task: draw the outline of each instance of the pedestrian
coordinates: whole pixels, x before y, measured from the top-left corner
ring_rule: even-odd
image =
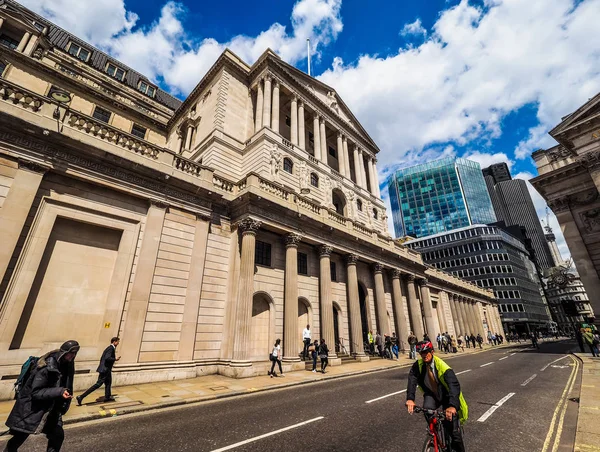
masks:
[[[68,411],[72,399],[75,368],[74,361],[80,348],[79,343],[73,339],[62,344],[59,350],[48,352],[30,365],[34,366],[19,392],[14,406],[8,417],[6,424],[12,437],[6,444],[5,452],[16,452],[27,439],[29,435],[42,431],[48,439],[47,452],[59,452],[64,440],[64,434],[62,416]]]
[[[386,358],[391,359],[393,359],[392,348],[392,343],[390,335],[389,337],[386,333],[384,342],[385,352],[384,354]]]
[[[449,341],[449,345],[451,353],[457,353],[458,351],[456,341],[454,337],[455,336],[451,336]]]
[[[319,349],[319,345],[318,340],[315,340],[313,344],[309,347],[309,351],[310,351],[313,363],[312,370],[312,372],[316,372],[316,366]]]
[[[319,356],[321,360],[321,371],[323,374],[327,372],[325,370],[328,364],[328,353],[329,351],[324,339],[321,339],[321,342],[319,346]]]
[[[416,359],[416,345],[418,341],[417,337],[416,337],[412,331],[410,331],[409,334],[407,341],[410,347],[410,351],[409,355],[410,359]]]
[[[472,346],[472,348],[476,349],[476,338],[474,334],[472,334],[470,335],[470,339]]]
[[[470,342],[470,338],[469,334],[466,334],[465,337],[466,347],[469,348],[471,347]]]
[[[271,369],[268,373],[272,378],[278,376],[274,370],[277,363],[280,371],[280,376],[284,378],[281,361],[281,339],[277,338],[275,342],[273,349],[270,356],[272,363]]]
[[[108,402],[116,400],[112,396],[111,392],[112,380],[112,369],[115,362],[120,360],[121,357],[116,357],[116,349],[120,341],[120,337],[113,337],[111,340],[111,344],[105,349],[102,355],[96,372],[98,372],[98,381],[81,395],[76,397],[77,405],[81,406],[84,398],[104,384],[105,388],[105,393],[104,402]]]
[[[463,337],[462,335],[459,335],[457,340],[458,346],[464,353]]]
[[[399,358],[399,354],[398,337],[397,338],[395,331],[394,333],[393,331],[391,340],[392,344],[392,351],[398,361]]]
[[[479,334],[478,334],[476,340],[480,348],[481,350],[482,348],[483,339],[482,336]]]
[[[308,349],[311,343],[311,335],[310,326],[311,325],[307,324],[305,329],[304,329],[302,334],[303,336],[303,361],[306,361],[306,359],[308,355]]]
[[[377,347],[378,353],[380,357],[383,357],[383,342],[381,334],[377,331],[376,332],[375,342]]]
[[[438,351],[441,351],[442,349],[442,338],[441,334],[438,333],[437,338],[436,336],[436,340],[438,347]]]
[[[582,336],[585,342],[588,346],[591,352],[593,357],[597,357],[600,356],[598,350],[598,343],[599,345],[598,339],[595,338],[593,333],[590,331],[583,328],[581,328],[581,330]]]
[[[374,355],[375,351],[375,340],[371,329],[368,333],[369,352],[370,352],[371,355]]]

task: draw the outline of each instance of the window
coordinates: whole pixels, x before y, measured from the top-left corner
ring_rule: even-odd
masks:
[[[336,263],[334,262],[330,262],[330,267],[331,281],[333,282],[337,282],[337,276]]]
[[[4,74],[4,70],[5,71],[7,67],[7,63],[1,60],[0,61],[0,77]]]
[[[362,201],[359,199],[357,199],[357,209],[362,212],[363,208]]]
[[[5,34],[1,34],[3,35],[0,35],[0,44],[1,44],[11,49],[15,49],[19,46],[19,41]]]
[[[156,88],[153,86],[149,84],[144,81],[140,81],[138,88],[139,91],[153,98],[156,92]]]
[[[109,122],[111,116],[111,112],[100,107],[96,106],[95,108],[92,116],[100,121],[107,123]]]
[[[317,187],[319,186],[319,178],[317,174],[315,173],[311,173],[310,178],[310,182],[312,186]]]
[[[71,41],[69,48],[68,53],[84,62],[88,61],[90,55],[89,51],[72,42]]]
[[[255,248],[255,264],[258,265],[270,267],[271,265],[271,244],[257,240]]]
[[[314,148],[314,136],[312,132],[308,132],[308,139],[310,146],[310,147]]]
[[[298,274],[304,275],[308,275],[308,263],[307,254],[299,252],[297,256]]]
[[[328,149],[329,155],[337,159],[337,154],[336,149],[330,146]]]
[[[374,219],[378,219],[378,213],[377,209],[374,208],[373,211],[373,217]]]
[[[286,115],[285,120],[285,122],[286,126],[291,127],[291,119],[290,117]]]
[[[293,163],[291,159],[286,157],[283,162],[283,170],[291,174],[293,173]]]
[[[131,134],[138,137],[142,139],[145,139],[145,137],[147,129],[134,123],[131,132]]]
[[[125,71],[122,69],[110,63],[108,63],[106,70],[107,74],[113,77],[118,80],[123,81],[125,75]]]

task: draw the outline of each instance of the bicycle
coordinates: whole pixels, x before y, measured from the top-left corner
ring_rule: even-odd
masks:
[[[414,409],[414,413],[423,413],[428,423],[428,434],[423,447],[423,452],[452,452],[451,441],[451,437],[447,433],[443,425],[443,421],[447,418],[443,410],[433,410],[415,406]]]

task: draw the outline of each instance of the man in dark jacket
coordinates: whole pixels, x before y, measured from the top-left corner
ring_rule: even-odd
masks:
[[[59,350],[52,351],[39,358],[19,393],[14,406],[6,422],[13,436],[7,443],[5,452],[16,452],[26,440],[30,434],[43,433],[48,437],[47,452],[59,452],[65,437],[62,425],[62,415],[68,411],[72,397],[74,372],[74,361],[80,347],[77,341],[72,340],[64,343]]]
[[[111,340],[111,344],[105,349],[102,355],[97,371],[99,373],[97,382],[81,395],[76,397],[77,403],[80,407],[81,406],[83,399],[88,395],[105,384],[105,395],[104,402],[115,401],[111,394],[112,376],[112,370],[114,363],[120,359],[120,356],[116,358],[116,348],[120,341],[120,337],[113,337]]]

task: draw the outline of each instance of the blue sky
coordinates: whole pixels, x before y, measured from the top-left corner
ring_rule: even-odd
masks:
[[[250,64],[268,47],[299,69],[306,70],[306,37],[313,43],[313,75],[334,87],[381,148],[378,169],[385,199],[384,181],[395,168],[449,155],[468,157],[485,165],[506,160],[514,176],[528,180],[537,173],[529,154],[536,149],[555,144],[546,133],[565,116],[600,91],[600,39],[591,39],[597,35],[600,0],[407,0],[397,1],[369,0],[281,0],[210,2],[147,0],[104,0],[100,2],[82,2],[78,0],[21,0],[26,5],[158,82],[163,88],[182,98],[195,86],[226,46]],[[569,253],[553,215],[550,222],[559,238],[559,246],[565,258]],[[530,186],[539,216],[545,216],[545,202]]]

